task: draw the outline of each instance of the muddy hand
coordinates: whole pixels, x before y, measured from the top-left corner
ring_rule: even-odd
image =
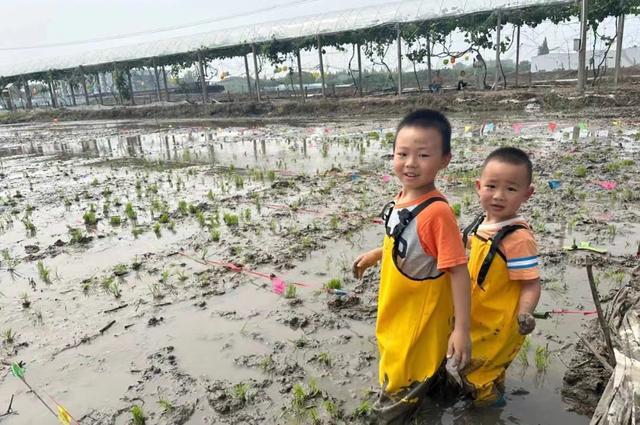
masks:
[[[364,258],[367,254],[360,254],[356,259],[353,264],[352,268],[353,276],[358,279],[361,279],[366,269],[366,264],[365,266]]]
[[[518,315],[519,334],[523,335],[527,335],[531,333],[535,328],[536,324],[535,319],[530,313],[522,313]]]

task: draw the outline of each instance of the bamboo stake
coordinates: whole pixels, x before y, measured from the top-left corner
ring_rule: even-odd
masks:
[[[596,309],[598,317],[599,323],[605,336],[605,340],[609,354],[612,366],[615,367],[616,365],[616,361],[608,325],[607,324],[603,313],[593,275],[592,268],[592,264],[590,259],[588,259],[586,267],[589,284]]]

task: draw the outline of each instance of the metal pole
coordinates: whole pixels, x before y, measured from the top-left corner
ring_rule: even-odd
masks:
[[[318,34],[317,39],[317,44],[319,59],[319,68],[321,77],[322,87],[322,96],[326,98],[325,81],[323,62],[323,58],[321,40],[320,36]]]
[[[402,41],[400,24],[396,24],[397,38],[397,54],[398,66],[397,70],[398,74],[398,80],[397,95],[401,95],[403,90],[402,71],[402,54],[401,41]]]
[[[520,44],[520,31],[521,27],[519,24],[517,27],[516,53],[515,74],[515,84],[516,88],[518,86],[519,78],[519,66]]]
[[[616,87],[620,81],[621,83],[621,65],[622,47],[624,28],[625,14],[618,15],[616,48],[615,65],[614,80],[614,84]]]
[[[579,93],[584,93],[586,82],[586,46],[587,24],[587,16],[588,0],[581,0],[581,9],[580,32],[579,60],[578,67],[578,74],[577,89]]]
[[[160,85],[158,67],[157,67],[154,62],[154,71],[155,81],[155,85],[157,100],[159,102],[162,100],[161,97]]]
[[[131,76],[130,69],[127,69],[126,71],[130,96],[131,105],[135,105],[134,93],[133,88]]]
[[[170,101],[169,92],[168,88],[167,81],[165,66],[164,65],[161,67],[162,71],[163,79],[165,94],[165,99],[168,103]]]
[[[427,53],[426,58],[427,56],[427,87],[430,87],[432,83],[432,75],[431,54],[431,49],[430,32],[427,32],[426,39]]]
[[[304,103],[306,99],[305,94],[303,80],[301,64],[300,50],[299,47],[296,51],[297,64],[298,70],[299,83],[302,100]]]
[[[256,84],[256,88],[257,102],[261,102],[260,84],[258,67],[257,62],[257,56],[256,49],[254,44],[252,44],[253,61],[254,65],[255,76]]]
[[[51,77],[48,82],[49,89],[51,100],[51,105],[53,108],[57,108],[57,100],[55,92],[55,88],[53,84],[53,80]]]
[[[100,78],[100,74],[99,72],[95,74],[96,78],[97,85],[100,102],[101,105],[104,105],[103,98],[102,90],[101,85]]]
[[[80,68],[80,72],[82,76],[82,83],[83,93],[85,100],[85,104],[88,105],[89,105],[89,99],[87,87],[86,82],[86,77],[82,68],[81,66]]]
[[[251,98],[252,96],[252,91],[251,84],[249,67],[247,55],[245,55],[247,54],[243,55],[244,59],[245,69],[246,76],[248,88],[249,97]]]
[[[496,36],[496,46],[495,77],[494,90],[498,90],[498,85],[500,74],[500,47],[501,39],[500,41],[501,29],[501,10],[498,10],[497,13]]]
[[[68,82],[69,88],[70,88],[70,92],[72,100],[72,102],[73,106],[77,106],[76,101],[74,89],[73,84],[72,82]]]
[[[361,98],[363,96],[362,77],[361,53],[361,46],[359,41],[357,44],[357,50],[358,72],[358,93]]]
[[[205,72],[204,62],[203,59],[202,53],[199,49],[197,53],[200,78],[201,87],[202,91],[202,95],[203,103],[208,103],[208,93],[206,85],[205,76],[204,72]]]
[[[26,99],[26,105],[27,109],[32,109],[32,98],[31,91],[27,80],[24,83],[24,87]]]

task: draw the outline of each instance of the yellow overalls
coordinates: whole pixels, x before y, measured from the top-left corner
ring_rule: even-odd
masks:
[[[391,394],[426,381],[434,375],[445,359],[448,339],[452,330],[453,318],[453,306],[449,273],[438,272],[432,277],[422,280],[414,280],[399,270],[394,259],[394,236],[387,234],[384,239],[379,293],[376,332],[380,356],[379,369],[379,381],[385,392]],[[400,401],[409,403],[415,401],[404,398]],[[432,261],[430,256],[424,261]]]
[[[509,277],[506,261],[503,254],[495,247],[495,253],[485,274],[481,271],[495,238],[485,240],[476,235],[474,229],[472,234],[468,265],[471,281],[471,324],[472,362],[478,362],[480,367],[470,372],[466,377],[475,389],[474,401],[478,406],[491,404],[501,397],[504,391],[505,371],[516,356],[526,338],[519,333],[517,317],[521,286],[518,281],[512,281]],[[479,283],[479,276],[485,275],[483,281]],[[525,226],[515,225],[512,230]]]

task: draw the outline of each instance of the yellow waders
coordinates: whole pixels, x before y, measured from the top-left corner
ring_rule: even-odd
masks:
[[[422,280],[413,280],[403,274],[397,267],[393,258],[394,238],[387,235],[384,239],[381,269],[381,280],[378,299],[378,310],[376,333],[380,353],[379,374],[380,384],[388,394],[392,394],[413,384],[423,382],[432,377],[442,363],[446,355],[448,339],[452,330],[453,316],[453,307],[449,275],[445,272],[434,278]],[[414,400],[401,400],[408,403]]]
[[[485,241],[474,234],[471,238],[471,246],[468,265],[472,283],[471,302],[471,326],[472,360],[481,362],[479,368],[469,373],[466,377],[475,389],[475,403],[479,405],[488,405],[497,400],[504,393],[504,378],[506,370],[519,351],[525,337],[519,334],[517,318],[520,293],[520,282],[510,280],[505,259],[498,251],[494,256],[482,285],[478,285],[478,276],[483,263],[491,247],[492,241]]]

